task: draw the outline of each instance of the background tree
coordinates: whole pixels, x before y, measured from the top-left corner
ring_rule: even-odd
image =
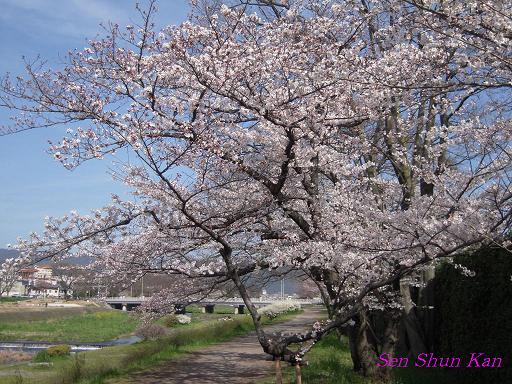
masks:
[[[57,283],[63,292],[66,299],[68,299],[70,295],[70,292],[74,291],[75,287],[79,285],[81,281],[85,278],[85,274],[83,270],[80,266],[74,265],[67,265],[61,264],[53,268],[53,275],[57,281]]]
[[[17,266],[12,259],[7,259],[0,267],[0,296],[4,295],[9,296],[10,292],[18,279],[19,279],[18,274],[18,270]]]

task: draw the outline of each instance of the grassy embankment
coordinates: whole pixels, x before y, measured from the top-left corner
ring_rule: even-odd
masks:
[[[133,332],[137,325],[136,319],[119,311],[91,308],[87,310],[64,309],[60,308],[39,312],[0,313],[0,341],[24,340],[72,343],[73,342],[95,342],[111,340]]]
[[[104,311],[108,308],[97,305],[92,305],[73,307],[45,307],[42,303],[34,304],[18,303],[4,303],[0,304],[0,322],[34,321],[38,320],[57,319],[88,313],[92,313],[100,311]]]
[[[111,347],[99,350],[79,353],[72,356],[52,359],[50,366],[35,366],[26,364],[0,367],[0,382],[8,384],[60,384],[75,383],[100,384],[109,378],[122,376],[132,372],[148,368],[163,361],[176,358],[189,351],[215,343],[225,341],[234,337],[248,333],[254,329],[250,317],[243,315],[232,315],[233,320],[219,322],[218,317],[225,317],[225,314],[193,314],[193,323],[186,325],[182,325],[172,330],[170,334],[157,340],[146,341],[132,345]],[[265,323],[270,323],[287,320],[296,314],[288,313],[273,321],[266,319]],[[223,313],[222,308],[218,310]]]

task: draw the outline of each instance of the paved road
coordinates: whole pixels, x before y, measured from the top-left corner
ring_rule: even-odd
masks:
[[[131,375],[131,377],[120,380],[108,381],[113,384],[131,384],[135,383],[148,384],[183,384],[254,383],[263,379],[272,374],[273,362],[265,360],[267,355],[263,353],[254,332],[253,333],[189,353],[182,358],[168,362],[146,371]],[[315,320],[322,317],[321,309],[308,309],[289,321],[281,324],[277,324],[266,328],[267,331],[303,330],[308,328]]]

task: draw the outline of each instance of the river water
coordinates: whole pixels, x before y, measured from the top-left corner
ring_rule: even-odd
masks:
[[[68,343],[62,342],[56,343],[48,342],[24,341],[0,342],[0,350],[15,351],[21,351],[29,353],[35,353],[52,346],[59,344],[66,344],[70,346],[72,352],[78,352],[101,349],[101,348],[111,346],[132,344],[142,340],[140,337],[134,336],[122,338],[110,341],[93,343]]]

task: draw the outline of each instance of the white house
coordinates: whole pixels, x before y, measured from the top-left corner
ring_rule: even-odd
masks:
[[[62,290],[58,280],[53,277],[53,271],[51,267],[47,266],[37,266],[33,268],[28,268],[20,270],[20,280],[16,283],[11,292],[11,295],[24,295],[34,297],[53,297],[55,298],[64,297],[64,291]],[[68,295],[73,294],[68,289]]]

